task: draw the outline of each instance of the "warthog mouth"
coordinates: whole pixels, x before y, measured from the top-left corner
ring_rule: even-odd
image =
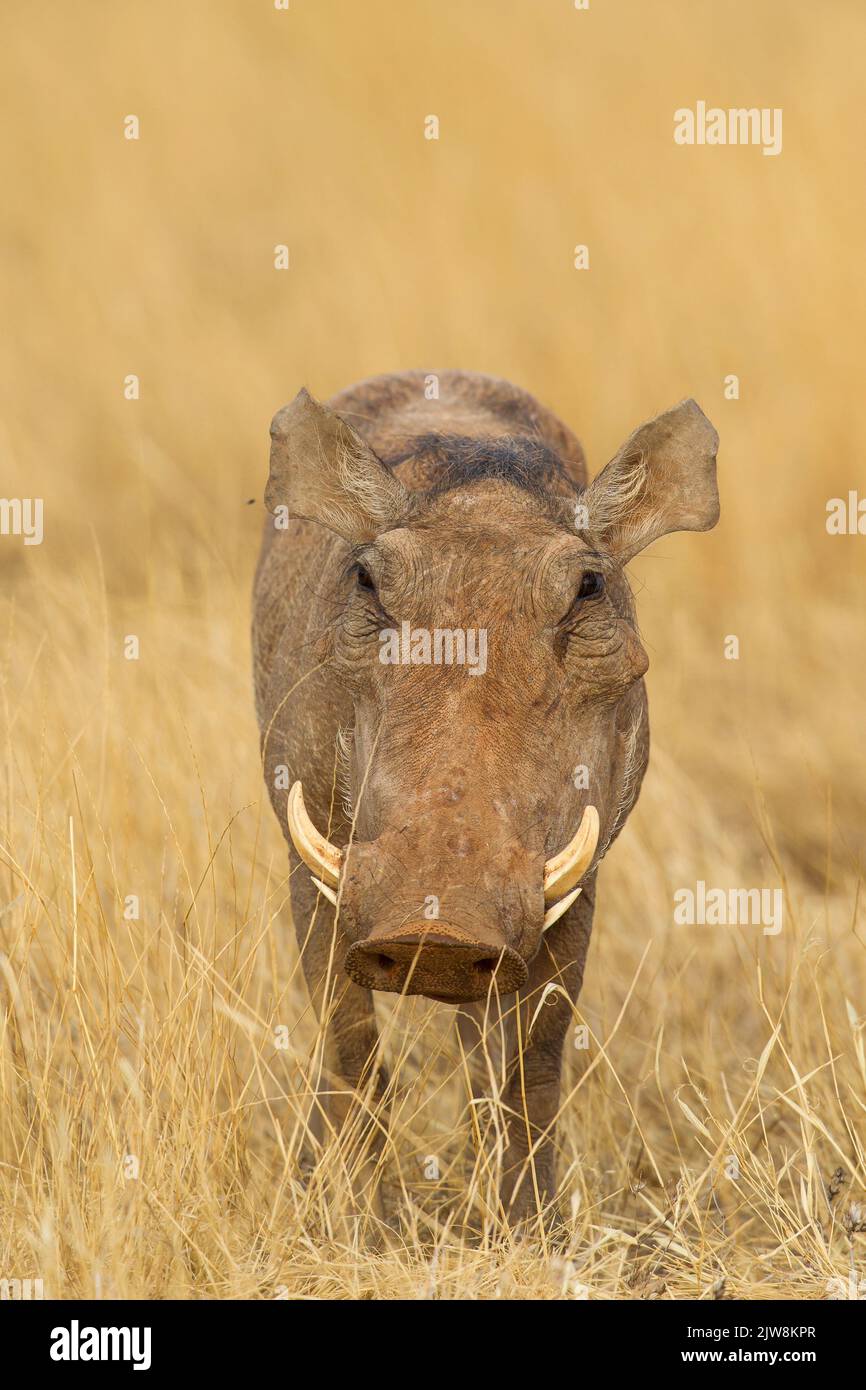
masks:
[[[352,979],[368,988],[426,995],[443,1001],[484,997],[493,981],[501,993],[511,992],[526,982],[527,965],[516,951],[503,944],[492,945],[474,939],[455,926],[437,921],[416,924],[379,937],[375,933],[350,947],[345,968]],[[565,913],[581,892],[580,882],[593,861],[599,838],[599,818],[595,806],[586,806],[579,828],[567,846],[543,865],[543,884],[546,909],[541,931],[546,931]],[[306,811],[301,782],[293,784],[287,802],[288,830],[297,853],[310,870],[316,888],[336,907],[345,853],[320,834]]]

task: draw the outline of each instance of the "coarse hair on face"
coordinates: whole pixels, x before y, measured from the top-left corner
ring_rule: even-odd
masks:
[[[416,437],[399,453],[384,460],[392,469],[411,457],[426,476],[425,497],[432,498],[481,481],[501,481],[530,494],[538,501],[547,501],[554,491],[579,495],[580,489],[568,473],[556,452],[539,439],[525,436],[475,437],[435,432]]]

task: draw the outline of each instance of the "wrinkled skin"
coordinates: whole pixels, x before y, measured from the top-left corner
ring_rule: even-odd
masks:
[[[350,389],[322,408],[304,392],[274,418],[266,532],[255,586],[254,661],[265,779],[285,832],[287,786],[300,779],[312,821],[346,855],[337,912],[317,891],[290,843],[292,908],[310,991],[320,1010],[329,1010],[331,1117],[345,1122],[354,1091],[384,1092],[372,989],[419,993],[460,1007],[458,1023],[464,1043],[477,1057],[483,1019],[500,1008],[507,1013],[510,1056],[503,1102],[511,1116],[502,1187],[503,1209],[511,1220],[523,1220],[554,1196],[553,1128],[559,1103],[562,1048],[582,980],[594,909],[596,868],[637,798],[649,753],[643,652],[624,566],[639,549],[672,529],[707,529],[716,519],[715,432],[693,401],[684,403],[638,430],[588,490],[583,453],[571,432],[525,392],[491,378],[456,372],[439,374],[439,400],[426,401],[421,372],[378,378]],[[474,676],[466,665],[382,664],[380,634],[407,621],[412,628],[486,631],[486,670]],[[600,815],[599,845],[576,902],[544,935],[544,862],[568,844],[589,802]],[[550,981],[562,987],[539,1012],[529,1031],[541,992]]]

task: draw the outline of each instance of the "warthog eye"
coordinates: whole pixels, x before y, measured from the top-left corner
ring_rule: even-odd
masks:
[[[365,563],[359,559],[349,565],[346,572],[348,578],[354,580],[354,591],[363,601],[354,604],[356,632],[361,635],[370,635],[382,620],[386,620],[389,626],[395,625],[383,605],[375,578]]]
[[[372,593],[376,594],[376,587],[373,579],[370,573],[363,564],[358,563],[354,568],[356,580],[358,587],[363,590]]]
[[[588,570],[583,574],[576,598],[576,602],[595,597],[603,592],[605,585],[604,577],[600,572]]]

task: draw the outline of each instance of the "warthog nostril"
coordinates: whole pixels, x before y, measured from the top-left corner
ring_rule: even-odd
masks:
[[[354,943],[346,956],[346,971],[353,980],[364,987],[398,993],[417,994],[453,1002],[484,997],[494,987],[503,995],[520,987],[526,980],[527,967],[519,955],[504,944],[500,949],[474,939],[461,929],[442,923],[432,926],[412,924],[389,934]]]

